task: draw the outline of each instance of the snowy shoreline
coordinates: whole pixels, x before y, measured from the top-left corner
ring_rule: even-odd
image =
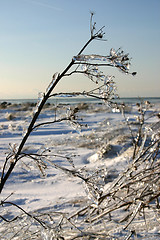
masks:
[[[82,103],[77,105],[78,109],[79,122],[85,125],[81,130],[65,122],[49,124],[34,131],[27,142],[24,150],[29,153],[32,152],[43,151],[49,149],[54,154],[50,158],[50,162],[45,170],[39,172],[35,164],[31,164],[27,158],[19,162],[10,177],[1,195],[2,200],[10,196],[9,201],[15,203],[28,212],[34,212],[43,209],[48,209],[52,208],[58,210],[72,212],[72,204],[63,209],[64,203],[74,202],[84,202],[83,205],[88,201],[83,182],[81,179],[69,176],[62,170],[55,165],[71,169],[85,169],[89,170],[103,169],[104,174],[106,174],[104,192],[124,169],[130,163],[132,150],[130,133],[124,117],[120,111],[114,111],[102,104],[88,104]],[[13,104],[8,104],[0,109],[0,166],[2,171],[5,155],[14,144],[19,144],[22,138],[23,133],[29,122],[32,117],[35,106],[30,104],[23,104],[19,105]],[[38,123],[51,120],[65,115],[70,107],[69,105],[61,105],[59,109],[51,104],[47,104],[38,120]],[[127,105],[125,109],[126,110],[125,117],[131,121],[134,129],[136,126],[136,106]],[[1,215],[6,216],[9,220],[21,213],[19,209],[13,206],[2,209]],[[151,119],[146,120],[148,125],[151,125],[158,121],[157,114]],[[156,104],[147,114],[157,112],[160,104]],[[156,232],[152,239],[157,239],[156,234],[160,234],[160,228],[156,228]]]

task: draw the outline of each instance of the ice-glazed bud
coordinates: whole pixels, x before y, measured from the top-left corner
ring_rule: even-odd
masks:
[[[138,72],[132,72],[132,74],[134,77],[137,73]]]
[[[130,68],[130,64],[128,64],[130,63],[126,64],[126,70],[129,70]]]
[[[116,52],[114,48],[111,48],[110,53],[111,56],[115,56],[116,54]]]
[[[10,163],[14,163],[15,161],[15,156],[12,156],[10,159]]]

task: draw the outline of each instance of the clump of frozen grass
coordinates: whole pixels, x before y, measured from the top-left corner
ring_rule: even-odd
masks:
[[[12,113],[6,113],[5,118],[9,121],[15,119],[15,115]]]

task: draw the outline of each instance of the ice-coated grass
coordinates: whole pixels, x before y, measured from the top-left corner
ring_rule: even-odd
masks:
[[[133,150],[132,143],[132,139],[127,125],[121,113],[114,113],[104,106],[95,105],[91,105],[80,110],[79,115],[83,118],[83,122],[89,126],[84,127],[80,133],[73,129],[66,123],[58,123],[41,128],[31,135],[25,147],[25,152],[36,152],[41,149],[48,147],[54,155],[50,157],[50,162],[44,171],[44,175],[39,171],[38,167],[26,158],[16,166],[15,170],[11,175],[7,183],[1,196],[2,200],[6,198],[12,193],[8,200],[14,203],[46,224],[47,229],[42,226],[33,218],[25,214],[15,206],[7,204],[1,208],[1,215],[11,221],[14,217],[19,216],[16,220],[10,223],[6,223],[1,220],[0,227],[0,235],[1,239],[58,239],[58,236],[64,236],[64,239],[79,239],[124,239],[128,237],[128,239],[158,239],[160,233],[160,229],[158,219],[158,209],[153,210],[151,209],[145,210],[145,214],[146,220],[137,215],[126,230],[124,230],[126,222],[117,223],[128,214],[123,207],[112,212],[112,216],[104,215],[103,220],[85,223],[84,219],[88,218],[94,208],[91,205],[90,209],[84,209],[92,203],[94,207],[93,199],[88,199],[84,183],[81,179],[66,173],[63,169],[58,168],[53,164],[58,164],[58,166],[72,169],[72,164],[74,164],[74,169],[82,169],[88,173],[92,173],[101,170],[105,174],[104,179],[103,192],[107,191],[112,185],[130,162]],[[19,116],[9,121],[5,119],[6,109],[1,109],[1,115],[0,120],[1,124],[0,147],[0,164],[3,165],[4,158],[7,151],[9,141],[16,144],[20,141],[25,121],[24,115],[19,114]],[[53,115],[52,107],[50,105],[41,116],[39,122],[44,120],[48,121]],[[135,115],[135,108],[126,115],[132,122],[133,131],[136,127]],[[156,121],[156,117],[151,120],[148,120],[148,124],[152,124]],[[60,222],[64,225],[62,231],[57,227]],[[10,124],[17,126],[16,129],[6,127]],[[79,215],[74,214],[82,209]],[[12,108],[6,110],[12,113]],[[116,219],[115,222],[110,219]],[[69,158],[62,158],[66,156]]]

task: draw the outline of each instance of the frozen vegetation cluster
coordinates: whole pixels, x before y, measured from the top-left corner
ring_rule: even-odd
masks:
[[[55,73],[45,92],[39,94],[37,104],[27,111],[31,114],[24,116],[25,124],[19,128],[23,133],[22,137],[18,143],[10,143],[6,153],[6,157],[1,166],[1,178],[0,185],[1,201],[0,205],[1,211],[0,216],[1,220],[0,235],[1,239],[43,239],[47,240],[74,239],[137,239],[157,239],[160,233],[159,221],[160,171],[160,153],[159,149],[160,139],[159,112],[148,102],[141,101],[133,108],[134,118],[129,107],[124,104],[119,104],[115,101],[118,97],[114,80],[114,76],[107,75],[101,70],[105,67],[113,67],[126,74],[136,75],[136,72],[130,72],[131,58],[120,48],[116,51],[113,47],[107,55],[91,54],[85,55],[84,51],[91,42],[95,40],[104,41],[104,26],[96,31],[96,24],[93,20],[94,13],[91,13],[90,26],[90,38],[76,56],[72,57],[71,61],[62,73]],[[13,193],[3,197],[5,187],[16,170],[20,165],[29,176],[37,168],[42,178],[47,178],[47,168],[55,169],[63,173],[64,178],[77,179],[78,184],[83,183],[86,195],[78,198],[74,198],[60,204],[54,204],[50,207],[43,207],[38,210],[28,211],[16,201],[11,201]],[[89,149],[99,149],[86,160],[92,163],[90,169],[85,166],[76,166],[74,150],[67,153],[61,149],[57,152],[53,147],[53,143],[44,144],[34,149],[27,147],[29,138],[44,127],[53,126],[66,122],[77,132],[81,132],[82,127],[86,129],[86,134],[79,134],[77,138],[72,138],[72,143],[77,149],[85,146]],[[54,93],[54,88],[63,77],[68,77],[74,74],[83,74],[95,83],[95,87],[88,91],[64,93]],[[96,112],[95,105],[80,104],[76,106],[64,106],[60,105],[48,106],[52,112],[52,116],[42,119],[48,99],[63,96],[68,97],[75,96],[92,97],[103,101],[105,105]],[[122,119],[113,126],[110,119],[101,121],[101,125],[96,123],[95,131],[87,132],[88,124],[83,120],[94,113],[102,117],[104,112],[120,112]],[[95,165],[95,161],[104,162],[109,156],[116,159],[122,158],[120,164],[124,166],[118,169],[100,164]],[[59,147],[64,144],[62,137],[54,142],[54,146]],[[17,117],[11,114],[5,117],[10,121]],[[11,131],[20,131],[16,127],[11,126]],[[15,210],[19,212],[16,216],[10,212]],[[10,107],[4,105],[4,109]]]

